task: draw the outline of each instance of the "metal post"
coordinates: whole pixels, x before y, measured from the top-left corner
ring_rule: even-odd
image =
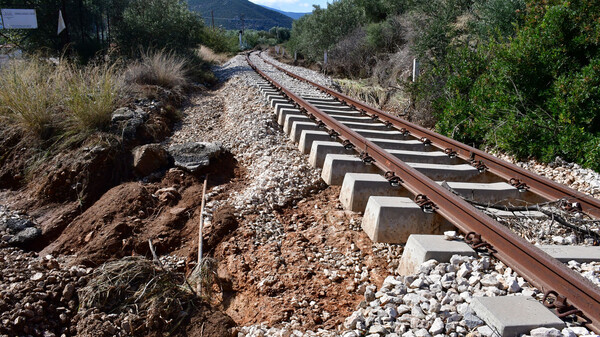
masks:
[[[213,32],[214,30],[214,12],[215,11],[211,10],[211,15],[212,27]]]

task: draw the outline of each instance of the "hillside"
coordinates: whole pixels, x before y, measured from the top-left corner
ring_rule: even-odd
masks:
[[[260,5],[263,7],[277,12],[285,15],[295,20],[299,19],[300,18],[305,15],[310,14],[310,12],[288,12],[273,8],[266,6],[264,6]]]
[[[215,26],[220,26],[226,29],[246,29],[267,30],[275,26],[291,28],[293,19],[285,15],[252,3],[246,0],[226,0],[222,1],[214,0],[190,0],[188,4],[192,11],[200,12],[207,26],[211,24],[211,10],[214,14]]]

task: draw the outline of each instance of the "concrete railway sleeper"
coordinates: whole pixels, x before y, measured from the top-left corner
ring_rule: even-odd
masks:
[[[346,165],[349,172],[361,172],[344,175],[342,190],[360,184],[372,186],[375,197],[340,199],[347,208],[364,212],[367,218],[369,211],[366,202],[380,205],[408,202],[417,218],[432,223],[438,230],[449,223],[462,231],[474,248],[483,249],[510,267],[538,288],[547,293],[547,306],[556,308],[557,316],[576,315],[595,331],[600,331],[600,289],[543,251],[519,237],[506,227],[485,214],[452,191],[468,191],[477,202],[500,202],[493,197],[506,191],[517,193],[514,197],[504,196],[500,198],[515,201],[526,196],[527,201],[545,199],[554,200],[568,196],[580,204],[583,210],[594,216],[600,215],[600,202],[568,188],[537,176],[482,152],[369,107],[334,91],[306,80],[267,61],[268,67],[277,69],[298,80],[316,87],[322,92],[318,94],[308,89],[290,90],[268,75],[274,70],[261,70],[247,54],[247,61],[253,69],[270,83],[262,90],[278,114],[278,122],[286,126],[292,140],[299,142],[300,150],[311,155],[313,166],[330,165],[337,160]],[[339,184],[341,178],[332,174],[324,181]],[[471,164],[461,164],[457,159],[468,160]],[[262,59],[252,55],[258,64]],[[360,158],[351,155],[358,151]],[[378,172],[385,172],[385,176],[377,175]],[[497,188],[488,191],[495,183]],[[414,202],[407,198],[412,195]],[[328,170],[324,167],[323,176]]]

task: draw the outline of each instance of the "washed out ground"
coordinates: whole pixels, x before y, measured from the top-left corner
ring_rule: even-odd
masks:
[[[380,287],[387,276],[393,274],[402,250],[402,245],[373,244],[360,228],[360,215],[342,210],[338,200],[339,188],[325,186],[319,178],[320,171],[309,166],[308,160],[284,134],[273,118],[272,111],[252,84],[251,70],[239,55],[217,70],[217,74],[222,81],[218,88],[193,94],[183,111],[183,118],[173,134],[163,142],[165,146],[193,141],[221,142],[227,151],[206,169],[194,175],[177,168],[114,186],[82,212],[79,201],[47,203],[40,207],[33,201],[40,186],[28,186],[25,190],[1,192],[1,203],[13,210],[21,210],[38,223],[51,228],[62,222],[61,229],[42,247],[35,247],[39,254],[30,253],[18,259],[36,266],[53,255],[61,266],[80,265],[95,268],[105,262],[132,255],[151,256],[147,240],[152,240],[158,254],[174,256],[174,268],[189,275],[197,258],[202,182],[208,175],[208,188],[204,239],[206,256],[216,258],[219,279],[213,290],[211,304],[232,318],[237,326],[250,326],[266,322],[267,326],[287,326],[302,331],[324,329],[332,331],[344,329],[341,325],[365,299],[365,289],[371,285]],[[202,313],[187,321],[186,335],[221,336],[231,323],[222,315]],[[90,313],[74,318],[71,331],[85,336],[87,330],[76,330],[77,322],[99,322],[98,330],[114,317],[95,317]],[[71,298],[57,296],[70,310],[66,320],[74,316]],[[66,274],[73,278],[90,273],[77,269]],[[5,261],[20,254],[11,249],[5,255]],[[32,272],[22,277],[25,283],[36,275]],[[0,282],[11,283],[8,277]],[[204,320],[214,327],[205,327]],[[27,262],[31,259],[42,262]]]

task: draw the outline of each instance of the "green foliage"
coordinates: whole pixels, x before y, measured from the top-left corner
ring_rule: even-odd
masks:
[[[239,47],[238,32],[233,30],[228,31],[220,28],[212,29],[208,27],[204,27],[202,35],[202,43],[210,48],[215,52],[220,53],[233,53],[239,51]]]
[[[309,59],[314,60],[322,60],[324,51],[329,49],[345,36],[367,21],[363,8],[356,6],[352,0],[342,0],[331,3],[326,9],[315,6],[312,14],[304,16],[298,20],[294,21],[290,40],[288,45],[293,50],[299,51],[303,55]]]
[[[186,3],[179,0],[132,0],[124,11],[122,20],[116,23],[116,40],[122,49],[128,49],[129,53],[135,54],[143,47],[152,47],[158,49],[167,49],[182,52],[194,47],[200,42],[202,24],[200,19],[187,9]]]
[[[436,68],[440,75],[447,78],[444,89],[445,95],[436,101],[439,121],[438,129],[463,141],[492,144],[521,158],[534,156],[544,161],[551,161],[557,156],[596,169],[600,169],[600,106],[600,51],[599,47],[600,27],[600,5],[585,1],[566,3],[544,4],[531,0],[525,25],[509,43],[492,43],[475,51],[462,47],[450,53],[446,64]]]

